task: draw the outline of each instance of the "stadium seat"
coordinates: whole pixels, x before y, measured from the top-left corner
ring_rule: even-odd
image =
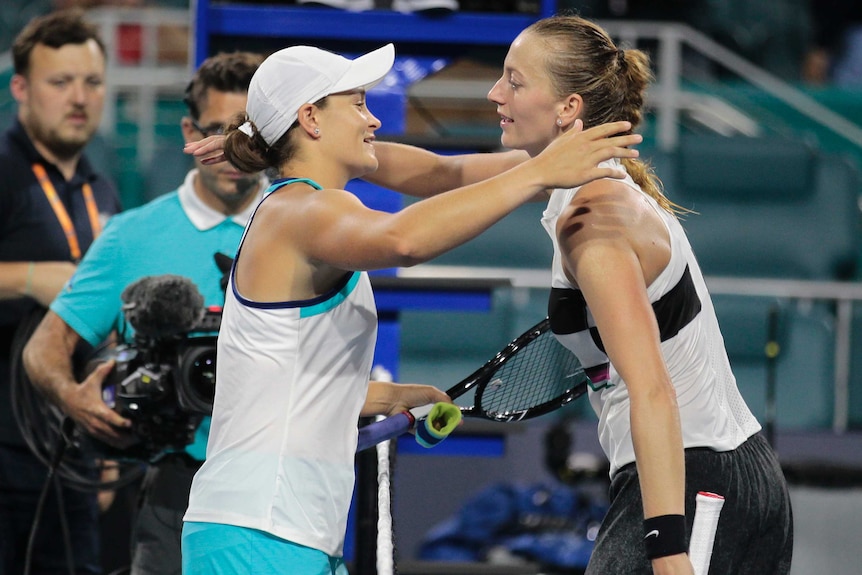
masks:
[[[684,224],[705,274],[748,277],[772,277],[831,280],[851,278],[858,251],[860,227],[857,199],[861,179],[854,165],[840,157],[823,154],[805,143],[775,138],[734,138],[699,136],[683,139],[674,162],[673,189],[668,191],[675,202],[698,213],[685,215]]]
[[[774,378],[776,410],[775,427],[783,429],[829,429],[832,423],[834,390],[834,318],[827,304],[808,301],[720,294],[712,296],[731,364],[741,393],[759,421],[765,426],[767,415],[767,386],[770,378]],[[772,360],[767,354],[767,344],[770,340],[778,343],[777,354]],[[770,325],[770,317],[774,312],[776,321]]]

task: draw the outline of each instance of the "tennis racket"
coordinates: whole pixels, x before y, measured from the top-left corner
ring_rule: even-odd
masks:
[[[446,391],[452,400],[460,399],[459,403],[469,402],[472,393],[472,406],[458,406],[463,417],[481,418],[499,422],[515,422],[543,415],[566,405],[586,392],[588,380],[583,368],[574,354],[558,342],[551,330],[549,320],[545,319],[518,337],[472,374]],[[432,406],[421,406],[360,428],[357,451],[361,451],[376,444],[407,432],[429,415]],[[424,424],[417,426],[417,440],[431,444],[441,439],[438,428],[448,426],[435,422],[433,413]],[[436,404],[443,407],[450,404]],[[439,410],[445,415],[447,410]]]
[[[697,493],[695,514],[690,541],[689,552],[689,558],[693,566],[695,575],[704,575],[708,574],[719,518],[725,500],[723,496],[712,493],[702,491]]]

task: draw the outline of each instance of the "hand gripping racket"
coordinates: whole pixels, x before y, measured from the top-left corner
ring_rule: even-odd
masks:
[[[472,374],[445,392],[454,400],[461,398],[461,404],[470,399],[468,393],[473,392],[472,406],[459,406],[461,415],[501,422],[519,421],[543,415],[566,405],[586,392],[588,379],[580,363],[574,354],[557,341],[550,329],[549,319],[545,319],[518,337]],[[432,406],[421,406],[359,429],[357,452],[409,431],[417,421],[426,420],[417,428],[417,441],[427,446],[437,443],[458,425],[452,425],[451,408],[437,408],[441,413],[428,415]]]

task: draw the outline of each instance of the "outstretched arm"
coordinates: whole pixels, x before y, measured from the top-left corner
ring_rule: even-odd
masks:
[[[375,142],[375,150],[379,165],[377,171],[364,177],[368,181],[398,192],[417,197],[428,197],[453,189],[479,182],[500,174],[528,160],[528,153],[521,151],[513,151],[490,153],[477,153],[453,155],[442,155],[414,146],[391,142]]]
[[[526,152],[518,150],[490,153],[477,153],[453,155],[442,155],[414,146],[400,143],[379,141],[374,144],[379,166],[376,172],[366,175],[363,179],[389,189],[415,197],[429,197],[443,192],[477,183],[498,175],[528,160],[529,156]],[[224,135],[213,135],[199,141],[187,143],[183,152],[193,155],[206,165],[226,161],[223,152]],[[620,148],[616,157],[635,157],[637,153],[626,148]],[[535,199],[547,199],[541,192]],[[632,140],[631,145],[639,141]]]
[[[550,188],[577,186],[595,179],[624,177],[624,171],[600,163],[610,158],[626,154],[636,158],[638,152],[625,147],[640,142],[640,135],[613,136],[630,128],[629,122],[618,122],[580,131],[580,126],[562,135],[538,155],[497,176],[416,202],[393,214],[378,212],[365,208],[353,195],[337,190],[324,190],[316,193],[303,209],[302,222],[316,232],[313,237],[293,225],[285,228],[293,243],[310,259],[323,262],[340,269],[375,269],[412,266],[429,260],[472,239],[515,209]],[[287,199],[269,204],[273,225],[295,216],[296,207]],[[274,238],[271,243],[274,249],[285,242],[282,238]]]

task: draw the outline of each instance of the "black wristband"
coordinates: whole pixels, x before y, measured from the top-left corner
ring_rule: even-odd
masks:
[[[650,560],[666,556],[687,552],[686,535],[686,519],[684,515],[663,515],[644,520],[644,543],[647,556]]]

